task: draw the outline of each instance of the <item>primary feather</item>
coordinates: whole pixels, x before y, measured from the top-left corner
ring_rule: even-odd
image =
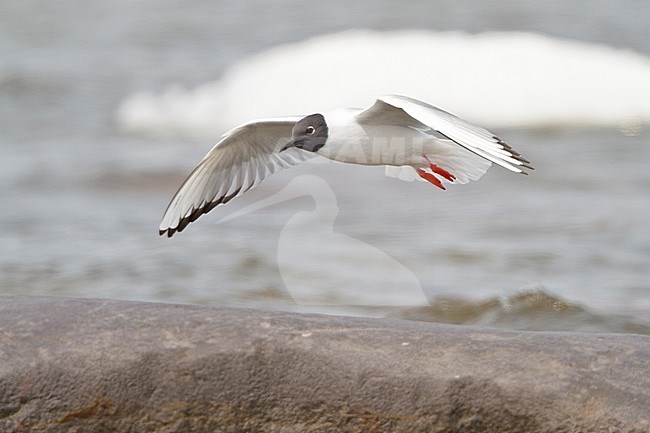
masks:
[[[262,180],[279,169],[284,168],[300,163],[309,157],[308,153],[293,148],[279,154],[279,149],[290,139],[293,126],[302,117],[283,117],[252,121],[228,131],[221,139],[205,156],[178,190],[166,210],[159,228],[159,234],[170,236],[181,231],[190,223],[220,204],[224,204],[259,184]]]

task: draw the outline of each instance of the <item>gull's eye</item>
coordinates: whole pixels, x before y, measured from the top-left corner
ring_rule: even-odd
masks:
[[[312,126],[308,126],[305,131],[307,134],[311,135],[315,132],[315,128]]]

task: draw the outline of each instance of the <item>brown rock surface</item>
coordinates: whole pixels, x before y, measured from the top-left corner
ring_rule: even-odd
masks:
[[[0,432],[398,432],[650,432],[650,337],[636,335],[514,332],[395,320],[324,316],[213,307],[57,298],[0,297]]]

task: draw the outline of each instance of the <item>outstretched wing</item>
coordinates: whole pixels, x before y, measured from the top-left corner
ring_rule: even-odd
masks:
[[[405,125],[424,131],[433,130],[452,141],[477,155],[514,172],[527,174],[522,168],[533,169],[529,162],[502,140],[484,128],[474,125],[459,118],[450,113],[425,103],[408,97],[397,95],[383,95],[372,106],[357,115],[357,119],[360,123]]]
[[[295,165],[309,158],[311,153],[295,148],[290,148],[280,153],[279,149],[291,139],[292,128],[301,117],[284,117],[251,121],[235,128],[226,133],[221,139],[206,155],[186,179],[169,204],[162,219],[159,229],[160,236],[166,234],[170,237],[175,233],[181,231],[190,223],[220,204],[224,204],[259,184],[262,180],[279,169]]]

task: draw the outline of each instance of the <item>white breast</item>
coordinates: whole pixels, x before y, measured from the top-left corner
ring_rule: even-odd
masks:
[[[392,125],[360,125],[354,117],[363,110],[357,109],[341,109],[324,114],[329,129],[327,143],[316,153],[327,158],[341,162],[366,165],[408,165],[419,162],[422,158],[425,141],[430,140],[427,136],[412,128]]]

